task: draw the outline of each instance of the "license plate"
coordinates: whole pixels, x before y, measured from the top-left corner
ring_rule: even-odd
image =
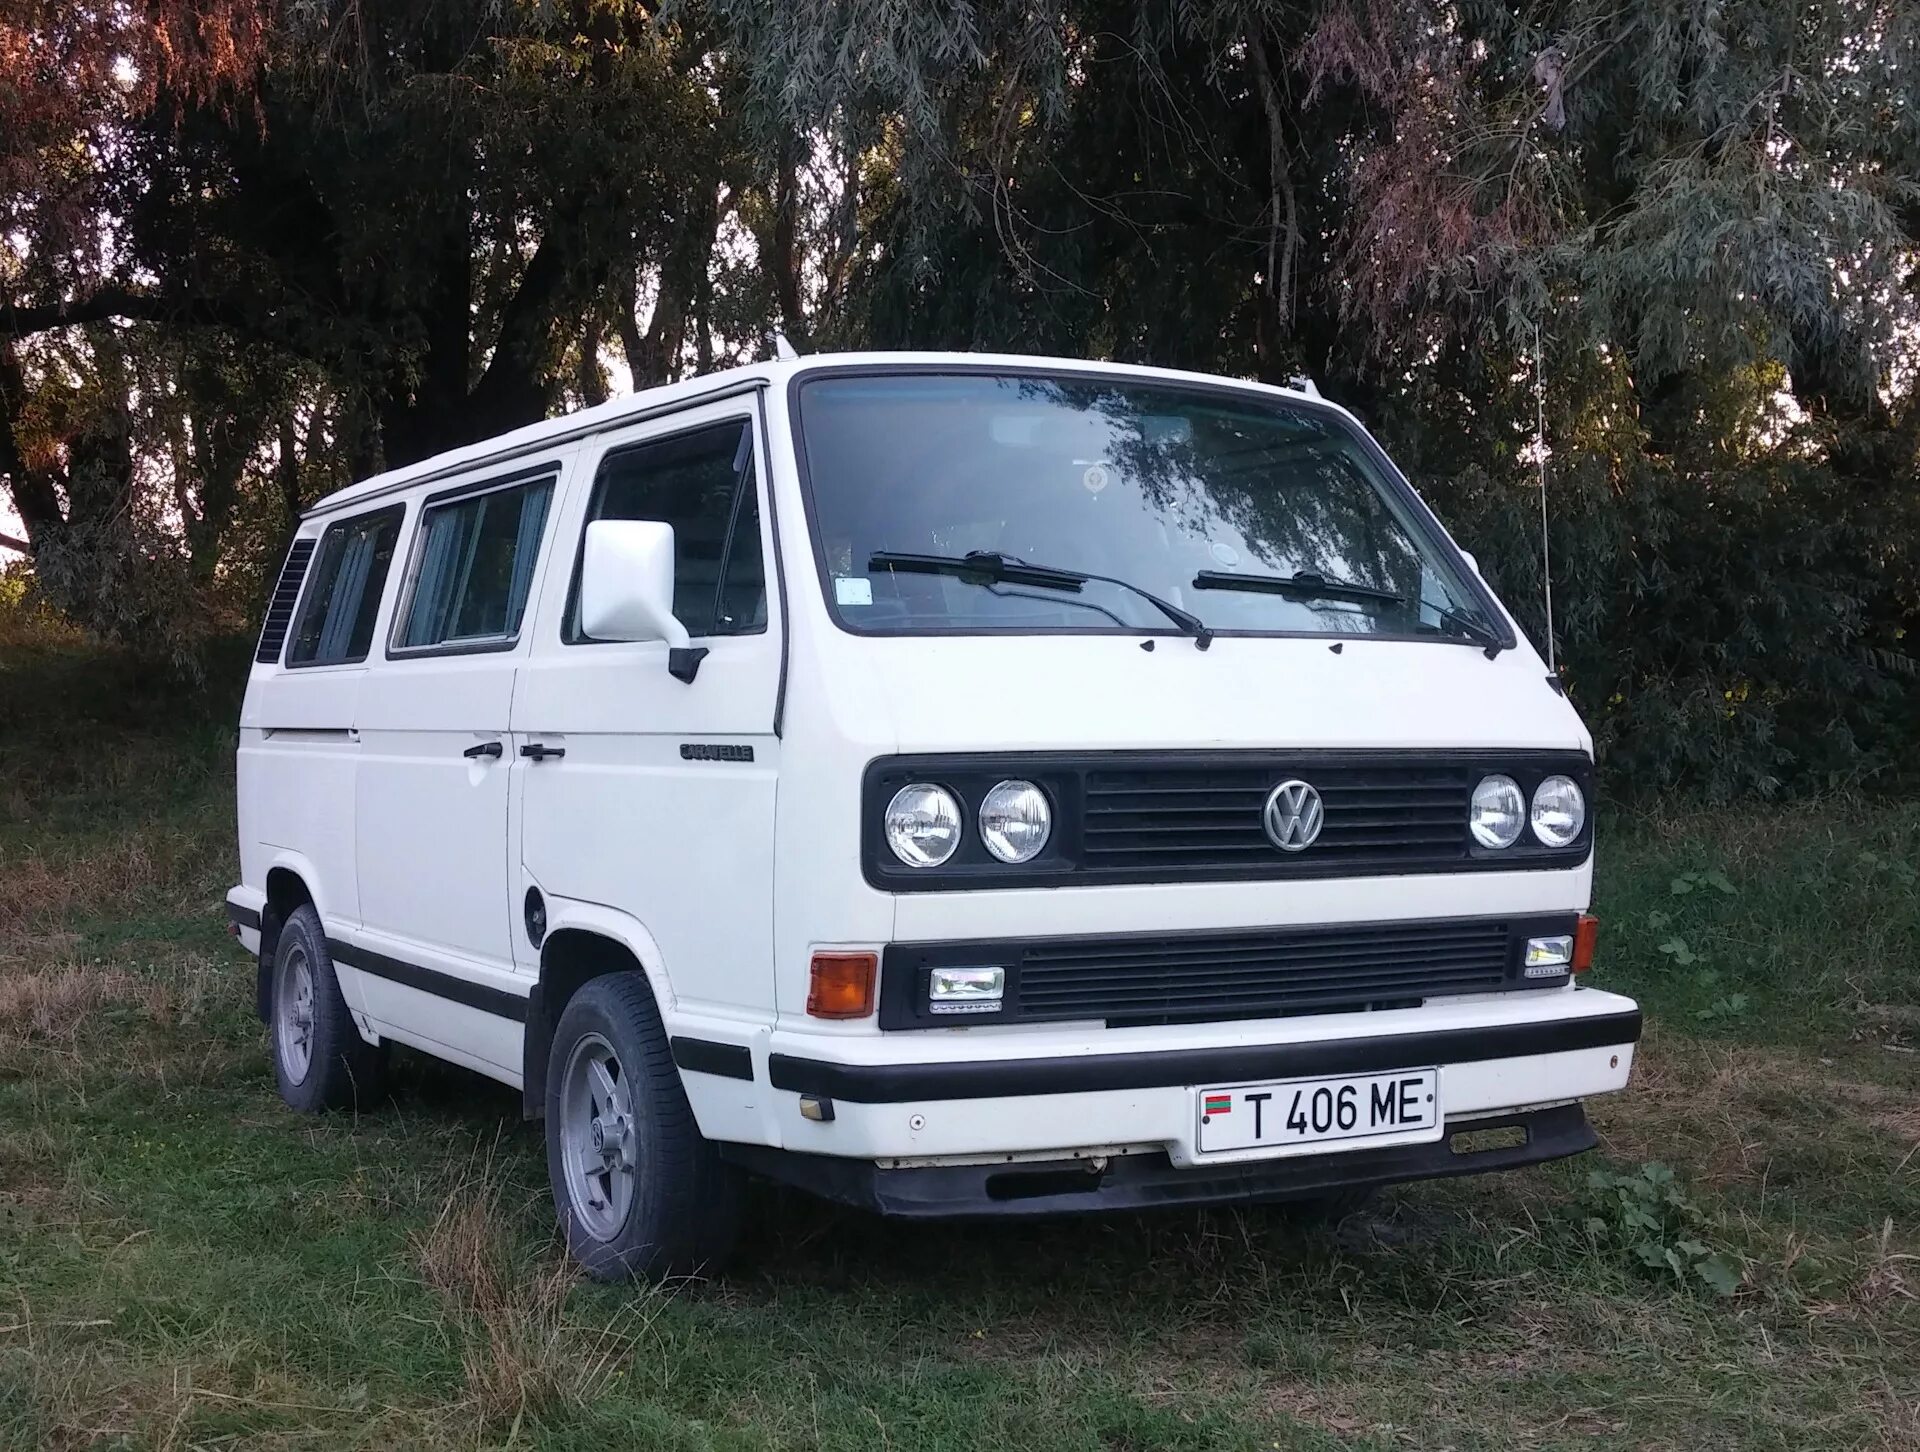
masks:
[[[1294,1146],[1431,1131],[1424,1138],[1438,1137],[1440,1114],[1437,1068],[1400,1070],[1389,1073],[1199,1089],[1195,1100],[1198,1116],[1197,1151],[1202,1154],[1251,1149],[1285,1149]]]

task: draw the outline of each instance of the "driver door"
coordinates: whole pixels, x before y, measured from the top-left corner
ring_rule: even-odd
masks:
[[[774,552],[765,495],[764,451],[750,397],[694,409],[598,440],[582,462],[591,486],[574,490],[543,599],[536,642],[513,706],[513,738],[536,750],[512,762],[519,786],[522,884],[554,897],[615,908],[655,941],[683,1007],[765,1011],[772,1002],[772,846],[779,743],[773,732],[783,626],[769,582]],[[584,526],[597,519],[662,520],[675,528],[675,615],[707,654],[691,683],[669,675],[666,643],[593,641],[579,626],[579,574]]]

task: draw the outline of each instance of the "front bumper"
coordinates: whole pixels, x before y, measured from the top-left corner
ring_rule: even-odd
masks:
[[[862,1035],[773,1031],[763,1064],[775,1129],[764,1141],[793,1152],[883,1162],[883,1168],[965,1160],[1078,1159],[1155,1151],[1182,1172],[1233,1163],[1272,1163],[1274,1149],[1198,1153],[1195,1090],[1201,1087],[1433,1067],[1439,1069],[1442,1116],[1449,1121],[1525,1111],[1622,1089],[1628,1080],[1641,1017],[1632,999],[1589,989],[1437,1001],[1416,1009],[1145,1029],[1062,1028],[982,1035],[964,1030]],[[1280,1153],[1322,1159],[1381,1150],[1432,1138],[1432,1130],[1350,1146],[1302,1145]],[[832,1118],[822,1123],[801,1116],[802,1095],[832,1100]]]
[[[725,1145],[721,1153],[744,1168],[850,1206],[895,1217],[922,1219],[993,1219],[1296,1200],[1362,1187],[1509,1169],[1584,1152],[1597,1142],[1580,1104],[1567,1104],[1521,1113],[1449,1122],[1444,1138],[1427,1143],[1192,1169],[1176,1167],[1165,1153],[983,1165],[942,1165],[884,1168],[871,1162],[745,1145]],[[1500,1142],[1481,1149],[1482,1136]]]

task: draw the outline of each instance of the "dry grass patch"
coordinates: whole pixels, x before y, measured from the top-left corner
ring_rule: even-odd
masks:
[[[157,1365],[128,1358],[112,1340],[94,1340],[102,1328],[88,1322],[26,1321],[0,1340],[0,1371],[8,1374],[31,1413],[34,1445],[48,1452],[78,1452],[99,1447],[315,1449],[473,1446],[473,1437],[447,1409],[372,1404],[359,1383],[343,1394],[309,1386],[286,1374],[259,1372],[238,1376],[219,1359]]]
[[[1655,1159],[1687,1165],[1691,1180],[1715,1188],[1763,1185],[1778,1152],[1794,1142],[1831,1141],[1834,1125],[1873,1125],[1888,1135],[1885,1153],[1895,1164],[1920,1141],[1920,1113],[1911,1084],[1874,1082],[1863,1075],[1880,1071],[1869,1059],[1821,1058],[1776,1048],[1700,1041],[1659,1032],[1656,1025],[1640,1049],[1630,1090],[1591,1105],[1606,1155],[1628,1163]],[[1894,1079],[1906,1080],[1903,1066],[1887,1062]],[[1920,1156],[1907,1165],[1920,1174]],[[1857,1051],[1870,1056],[1871,1045]]]
[[[135,1006],[156,1024],[172,1021],[175,998],[167,984],[114,966],[72,963],[40,969],[13,969],[0,976],[0,1047],[37,1040],[69,1043],[81,1035],[98,1014],[112,1006]]]
[[[149,914],[192,915],[205,911],[208,923],[218,922],[217,904],[208,902],[208,888],[222,886],[232,870],[228,843],[200,831],[147,829],[113,834],[104,840],[73,842],[60,849],[13,856],[0,863],[0,938],[37,928],[72,929],[97,916],[140,910]]]
[[[1856,1299],[1869,1306],[1893,1300],[1913,1301],[1920,1298],[1913,1288],[1913,1282],[1920,1277],[1916,1267],[1920,1262],[1920,1256],[1893,1250],[1894,1222],[1890,1218],[1883,1223],[1866,1273],[1856,1293]]]
[[[446,1198],[432,1226],[414,1241],[421,1278],[459,1309],[467,1333],[462,1355],[468,1398],[483,1424],[520,1423],[526,1416],[561,1409],[581,1410],[603,1395],[657,1318],[665,1297],[638,1287],[609,1323],[593,1325],[572,1318],[568,1303],[579,1276],[553,1252],[537,1257],[515,1254],[511,1224],[496,1176],[485,1165],[459,1183]]]

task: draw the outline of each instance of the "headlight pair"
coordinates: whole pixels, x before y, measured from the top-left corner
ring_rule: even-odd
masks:
[[[1584,826],[1586,810],[1583,794],[1577,782],[1564,775],[1547,776],[1535,789],[1530,807],[1518,783],[1508,776],[1497,774],[1484,777],[1472,793],[1468,826],[1475,840],[1487,849],[1503,849],[1514,845],[1525,826],[1530,825],[1536,839],[1544,845],[1556,849],[1573,844]]]
[[[945,864],[960,847],[964,835],[962,807],[953,792],[933,783],[911,783],[896,791],[885,811],[884,836],[897,859],[908,867],[929,868]],[[977,818],[981,838],[990,853],[1001,862],[1016,865],[1030,861],[1043,851],[1050,837],[1053,811],[1045,793],[1029,781],[1008,779],[993,787],[982,799]]]

